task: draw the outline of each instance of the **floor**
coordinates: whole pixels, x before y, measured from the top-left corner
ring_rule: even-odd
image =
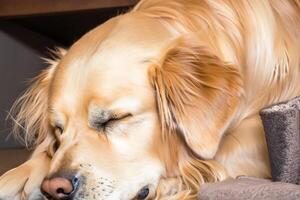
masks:
[[[28,150],[20,149],[5,149],[1,150],[0,148],[0,175],[1,175],[10,169],[11,169],[21,164],[26,161],[29,156],[30,156],[30,152],[26,151]]]

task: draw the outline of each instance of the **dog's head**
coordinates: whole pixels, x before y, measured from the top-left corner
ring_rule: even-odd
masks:
[[[223,62],[208,49],[197,41],[196,37],[186,36],[176,37],[163,25],[157,20],[135,14],[130,14],[115,18],[88,33],[75,44],[35,80],[32,86],[16,104],[19,112],[16,118],[27,130],[27,141],[34,140],[37,145],[46,140],[51,141],[47,152],[51,158],[50,171],[42,186],[46,193],[56,199],[150,199],[159,195],[181,195],[190,196],[195,194],[201,182],[218,180],[223,177],[222,169],[213,161],[205,161],[213,158],[217,150],[222,134],[230,122],[236,110],[241,87],[240,77],[235,68]]]

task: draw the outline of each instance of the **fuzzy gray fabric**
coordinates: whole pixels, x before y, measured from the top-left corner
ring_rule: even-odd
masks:
[[[278,182],[271,182],[270,180],[254,178],[250,177],[240,177],[236,179],[228,179],[224,181],[216,183],[207,183],[202,185],[198,198],[200,200],[261,200],[300,200],[300,186],[295,184],[284,183]]]
[[[273,181],[278,181],[297,184],[300,184],[300,96],[287,102],[280,103],[269,107],[262,110],[260,113],[264,127],[271,165],[271,169],[272,177]]]
[[[198,197],[199,200],[240,200],[244,199],[251,200],[300,200],[300,186],[296,184],[300,184],[300,96],[289,101],[270,106],[262,110],[260,113],[264,127],[265,134],[268,147],[271,166],[271,170],[273,182],[270,180],[247,177],[240,177],[236,179],[230,179],[217,183],[207,183],[202,185]]]

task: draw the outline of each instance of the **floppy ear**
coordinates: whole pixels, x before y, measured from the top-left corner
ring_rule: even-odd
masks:
[[[59,48],[52,52],[56,54],[54,59],[45,59],[50,65],[47,69],[43,70],[39,75],[32,80],[31,85],[25,92],[14,104],[10,112],[10,116],[12,117],[13,125],[14,132],[18,139],[19,139],[25,143],[27,147],[34,147],[42,142],[47,136],[49,127],[48,126],[47,116],[48,102],[48,97],[50,81],[60,58],[66,53],[66,50]]]
[[[242,86],[241,78],[238,70],[232,66],[222,61],[205,47],[198,44],[198,42],[191,39],[180,38],[171,45],[164,54],[160,62],[151,67],[149,72],[150,80],[156,91],[157,104],[163,131],[165,134],[178,132],[183,137],[186,144],[192,151],[203,158],[208,159],[213,158],[216,152],[221,138],[228,125],[231,121],[239,104],[239,97],[241,96]]]

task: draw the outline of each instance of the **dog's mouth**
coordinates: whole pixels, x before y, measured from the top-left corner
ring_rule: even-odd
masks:
[[[43,196],[45,200],[77,200],[94,199],[92,200],[100,199],[102,200],[107,199],[111,199],[110,195],[100,195],[100,191],[105,192],[105,190],[103,189],[98,189],[93,187],[87,190],[82,188],[84,188],[85,187],[79,185],[76,191],[73,191],[69,193],[64,192],[61,188],[57,189],[57,195],[54,196],[46,192],[42,191]],[[153,199],[154,193],[154,188],[149,185],[146,185],[139,190],[133,198],[129,198],[128,200],[148,200]],[[110,194],[113,191],[109,191]]]

